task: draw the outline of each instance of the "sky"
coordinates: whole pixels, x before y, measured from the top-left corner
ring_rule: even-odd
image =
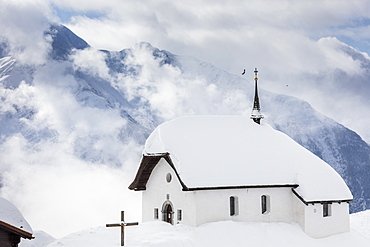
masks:
[[[159,48],[176,54],[194,57],[201,61],[208,62],[230,73],[240,75],[245,67],[252,78],[254,68],[258,67],[261,87],[274,91],[307,99],[316,109],[362,133],[370,133],[369,119],[362,116],[369,110],[368,88],[354,90],[345,86],[355,77],[362,83],[367,83],[368,73],[357,60],[342,52],[343,42],[362,52],[363,58],[368,59],[370,36],[370,2],[366,0],[360,1],[320,0],[302,1],[285,0],[269,1],[244,1],[192,0],[188,1],[86,0],[0,0],[0,36],[8,39],[12,54],[21,63],[42,65],[50,48],[50,40],[45,40],[44,34],[49,22],[57,22],[66,26],[96,49],[116,51],[135,46],[138,42],[146,41]],[[15,135],[0,147],[0,152],[10,154],[1,158],[1,171],[8,186],[2,189],[1,195],[12,200],[29,218],[30,223],[36,229],[46,230],[58,237],[73,231],[115,220],[114,216],[124,207],[134,215],[138,215],[138,209],[126,202],[137,199],[137,195],[133,195],[124,190],[130,182],[135,168],[131,167],[130,171],[99,166],[80,159],[73,154],[74,143],[82,138],[101,134],[99,141],[90,140],[96,149],[104,149],[106,161],[114,156],[115,149],[109,150],[113,146],[121,151],[117,162],[137,164],[139,158],[132,154],[133,149],[140,154],[141,147],[134,144],[128,147],[115,138],[117,132],[124,124],[115,110],[102,113],[96,109],[83,108],[73,99],[74,79],[62,77],[63,65],[53,64],[41,69],[35,76],[35,87],[25,84],[14,90],[0,90],[1,97],[9,97],[22,106],[33,106],[40,111],[29,125],[37,129],[48,128],[57,130],[59,134],[57,143],[46,142],[32,148],[21,135]],[[173,111],[183,107],[181,99],[162,97],[182,90],[171,87],[171,80],[178,80],[182,78],[174,67],[165,72],[155,79],[161,86],[160,95],[152,93],[151,103],[163,111],[164,118],[170,118]],[[107,73],[106,66],[98,63],[104,60],[92,49],[74,55],[75,66],[94,70],[102,76]],[[199,93],[201,100],[194,100],[193,104],[205,102],[202,97],[205,86],[200,79],[188,92]],[[336,78],[343,75],[342,91],[334,92]],[[12,109],[13,105],[1,104],[0,111]],[[333,92],[329,101],[321,95],[327,92]],[[54,224],[62,221],[75,222],[68,225]],[[52,81],[54,88],[48,87],[47,81]],[[110,129],[104,127],[111,123],[116,123]],[[189,80],[182,80],[184,88]],[[45,106],[44,101],[53,102]],[[338,75],[337,70],[345,72]],[[360,119],[354,123],[353,118]],[[106,201],[112,202],[108,207]],[[124,193],[124,197],[116,196]]]
[[[340,0],[323,0],[297,1],[289,0],[267,1],[214,1],[210,0],[194,1],[170,1],[100,0],[94,1],[82,0],[77,2],[69,0],[22,0],[10,1],[2,0],[1,21],[4,26],[2,31],[18,43],[18,48],[24,56],[36,60],[40,57],[40,51],[45,50],[42,44],[40,33],[45,29],[45,20],[57,22],[65,25],[95,48],[116,51],[131,47],[138,42],[145,41],[160,49],[165,49],[175,54],[192,56],[202,61],[210,63],[233,74],[240,75],[245,67],[248,71],[258,67],[267,81],[264,86],[271,90],[281,93],[294,94],[297,90],[293,92],[286,90],[285,86],[290,82],[289,78],[302,73],[317,74],[324,73],[336,66],[342,69],[347,61],[334,63],[330,56],[322,51],[322,39],[333,37],[363,52],[370,52],[370,2],[365,0],[350,1]],[[353,66],[349,66],[348,71],[352,71]],[[30,42],[30,40],[41,40],[38,42]]]
[[[73,1],[54,1],[51,5],[53,16],[83,38],[91,45],[98,49],[119,50],[129,47],[138,42],[145,41],[161,49],[165,49],[177,54],[196,56],[200,60],[209,62],[232,73],[240,73],[240,69],[252,63],[258,66],[261,60],[262,51],[268,47],[267,43],[271,43],[278,48],[284,49],[284,45],[298,49],[307,43],[314,42],[323,37],[335,37],[364,52],[369,52],[370,24],[370,5],[368,1],[275,1],[164,1],[119,1],[115,0],[101,1],[81,1],[77,4]]]
[[[283,0],[273,1],[213,1],[209,0],[195,1],[168,1],[102,0],[94,1],[82,0],[77,3],[70,0],[16,0],[12,2],[1,0],[3,6],[1,21],[8,26],[4,28],[9,33],[14,32],[11,36],[19,42],[26,42],[37,35],[25,30],[34,30],[38,27],[45,27],[45,20],[62,23],[97,49],[118,50],[131,47],[137,42],[146,41],[156,47],[170,51],[176,54],[193,56],[202,61],[209,62],[233,74],[240,74],[243,68],[262,67],[269,62],[268,71],[288,70],[292,73],[308,70],[320,70],[316,67],[305,68],[308,64],[321,59],[317,54],[311,53],[319,39],[325,37],[335,37],[361,51],[370,52],[369,44],[370,40],[370,4],[367,0],[349,1],[318,0],[304,1]],[[289,68],[280,66],[288,63],[292,64]],[[28,35],[23,37],[22,31]],[[280,61],[283,57],[287,62]],[[29,37],[21,41],[22,38]]]
[[[370,49],[370,2],[366,0],[349,1],[343,0],[324,0],[296,1],[292,0],[214,1],[210,0],[194,1],[170,1],[166,0],[156,1],[115,0],[95,1],[82,0],[77,3],[69,0],[53,1],[29,0],[30,4],[37,2],[37,6],[43,6],[42,13],[46,13],[48,19],[65,25],[95,48],[116,51],[131,47],[142,41],[149,42],[155,47],[169,51],[175,54],[195,57],[201,61],[208,62],[232,74],[240,75],[244,68],[251,74],[256,66],[260,72],[260,86],[271,91],[301,98],[308,101],[317,110],[361,134],[365,140],[370,141],[370,131],[367,118],[363,119],[363,113],[369,110],[370,103],[365,95],[369,93],[368,78],[368,69],[362,67],[361,62],[340,51],[340,44],[344,44],[362,53],[367,60]],[[359,80],[354,89],[346,90],[354,80]],[[328,96],[335,88],[340,88],[341,92]],[[338,71],[342,71],[349,77],[342,79]],[[342,84],[336,85],[337,80],[342,80]],[[352,110],[358,109],[357,114]]]

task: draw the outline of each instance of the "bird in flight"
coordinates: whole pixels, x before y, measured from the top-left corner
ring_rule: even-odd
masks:
[[[244,75],[246,71],[244,68],[244,72],[243,70],[242,75]]]

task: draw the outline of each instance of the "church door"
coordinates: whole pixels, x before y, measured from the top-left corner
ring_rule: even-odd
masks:
[[[163,211],[163,221],[167,222],[171,224],[173,224],[173,220],[172,219],[173,213],[171,204],[166,204]]]

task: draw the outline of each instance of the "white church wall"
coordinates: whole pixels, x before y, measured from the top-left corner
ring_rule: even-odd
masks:
[[[294,219],[294,215],[293,200],[291,188],[252,188],[248,189],[238,189],[214,190],[196,191],[196,202],[197,220],[196,225],[214,221],[232,220],[235,221],[251,221],[274,222],[284,222],[291,223]],[[237,198],[237,211],[235,215],[231,216],[230,213],[230,197],[233,196]],[[261,198],[262,194],[268,196],[268,211],[262,214]]]
[[[195,209],[194,192],[186,192],[182,191],[182,187],[174,171],[166,161],[162,158],[153,170],[151,175],[147,183],[145,192],[143,190],[142,201],[142,218],[143,222],[157,220],[161,221],[163,218],[162,211],[162,207],[165,202],[168,201],[173,205],[173,223],[175,224],[180,223],[188,225],[195,226],[195,218],[196,214]],[[154,211],[156,207],[158,210],[158,219],[154,219]],[[181,210],[182,214],[182,220],[178,221],[178,210]],[[167,182],[167,174],[171,175],[171,181]]]
[[[293,199],[294,215],[294,222],[298,224],[302,229],[304,232],[305,230],[305,220],[306,204],[301,201],[297,196],[293,195]]]
[[[174,171],[165,159],[161,159],[154,169],[147,183],[146,189],[143,193],[142,204],[142,216],[143,222],[156,220],[163,221],[162,208],[165,202],[169,202],[173,207],[173,224],[179,223],[193,226],[197,226],[209,222],[230,220],[237,221],[272,222],[284,222],[288,223],[295,222],[311,237],[318,238],[349,231],[349,208],[348,203],[331,203],[328,217],[323,217],[323,205],[319,203],[306,205],[297,197],[292,193],[291,188],[260,188],[238,189],[207,190],[187,191],[182,191],[182,187]],[[235,215],[230,216],[230,196],[236,197],[235,203],[236,207]],[[267,199],[267,212],[262,213],[261,198],[264,194]],[[178,220],[178,210],[182,211],[182,219]],[[155,209],[158,209],[158,219],[155,219]],[[167,181],[167,174],[170,174],[171,180]]]
[[[305,224],[304,231],[312,237],[316,238],[320,238],[329,236],[335,234],[346,232],[350,231],[349,224],[349,204],[345,202],[341,203],[335,203],[329,204],[329,215],[325,217],[323,215],[323,204],[319,203],[311,204],[305,207]]]

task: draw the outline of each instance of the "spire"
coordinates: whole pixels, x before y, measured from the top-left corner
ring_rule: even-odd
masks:
[[[254,72],[255,74],[255,79],[254,77],[255,83],[255,89],[254,102],[252,111],[251,116],[251,118],[255,123],[260,124],[260,120],[264,118],[264,117],[260,112],[260,106],[258,94],[257,82],[258,80],[257,74],[258,72],[256,67]]]

